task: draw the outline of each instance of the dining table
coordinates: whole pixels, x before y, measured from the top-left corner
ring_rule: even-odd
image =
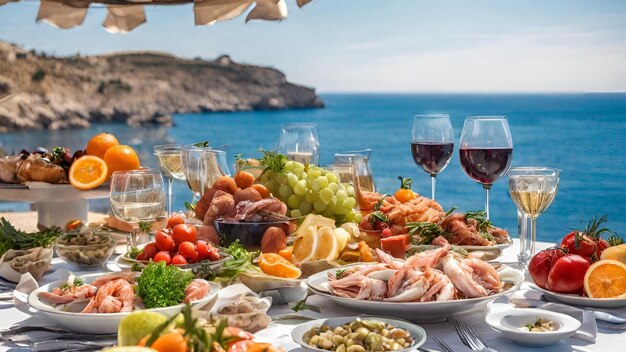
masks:
[[[530,276],[526,273],[525,281],[517,292],[499,298],[488,305],[486,309],[482,308],[460,315],[455,315],[454,319],[469,323],[480,335],[488,347],[496,351],[582,351],[605,352],[625,350],[626,336],[626,328],[620,329],[603,322],[585,322],[584,326],[592,331],[586,338],[572,337],[562,340],[554,345],[546,347],[534,347],[522,346],[507,339],[500,333],[489,327],[485,321],[485,316],[493,307],[506,307],[510,302],[510,298],[523,292],[529,292],[540,296],[539,290],[535,292],[530,285]],[[293,304],[273,304],[267,313],[274,319],[268,327],[254,334],[257,340],[272,343],[286,351],[302,351],[301,347],[292,340],[291,332],[297,324],[312,319],[362,315],[363,313],[349,310],[334,303],[321,296],[313,294],[307,298],[306,304],[314,308],[297,311],[292,310]],[[441,322],[431,323],[416,323],[426,330],[427,338],[425,344],[417,351],[441,351],[440,347],[435,343],[434,338],[439,337],[455,352],[471,351],[462,342],[454,329],[447,320],[446,312],[441,311]],[[55,323],[34,311],[25,304],[16,306],[9,302],[0,302],[0,331],[8,328],[17,323],[36,321],[39,326],[54,327]],[[78,275],[98,272],[93,270],[81,271],[55,256],[52,269],[39,281],[40,285],[59,279],[59,275],[71,270]],[[503,263],[516,264],[519,250],[519,243],[515,238],[511,247],[505,249],[498,260]],[[27,351],[29,348],[19,348],[7,342],[0,333],[0,351]],[[553,246],[553,243],[540,242],[536,243],[537,251]],[[113,271],[120,270],[112,259],[106,265],[107,269]],[[616,314],[626,315],[626,307],[609,311]],[[219,307],[222,299],[219,295],[212,307]]]

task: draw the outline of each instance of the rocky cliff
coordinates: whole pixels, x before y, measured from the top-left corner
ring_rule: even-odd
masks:
[[[98,122],[124,122],[132,125],[147,124],[171,124],[171,114],[222,111],[237,111],[263,109],[310,108],[322,107],[323,103],[313,89],[289,83],[284,74],[275,69],[234,63],[227,55],[213,61],[184,59],[167,54],[150,52],[130,52],[96,56],[52,57],[41,53],[29,52],[11,44],[0,42],[0,98],[16,90],[14,95],[0,102],[0,132],[27,129],[57,129],[85,127]]]

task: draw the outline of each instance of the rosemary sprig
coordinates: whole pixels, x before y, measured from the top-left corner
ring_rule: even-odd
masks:
[[[486,212],[484,211],[468,211],[465,215],[465,220],[473,219],[477,221],[477,228],[478,232],[482,233],[486,233],[488,229],[493,227],[492,223],[487,218]]]
[[[611,246],[615,246],[620,245],[625,243],[624,239],[620,236],[615,233],[611,234],[613,235],[610,235],[607,241]]]
[[[384,223],[389,224],[390,220],[389,219],[382,211],[378,210],[371,213],[370,212],[369,219],[370,223],[374,224],[375,222],[379,221]]]
[[[346,268],[342,269],[337,269],[335,273],[335,277],[338,279],[341,278],[342,274],[346,271]]]
[[[411,238],[414,245],[429,244],[438,236],[448,237],[452,236],[440,226],[446,218],[456,210],[456,207],[453,207],[446,212],[444,217],[437,223],[425,222],[409,222],[405,224],[405,227],[409,229],[409,235],[419,235],[419,239]]]
[[[272,151],[264,150],[263,148],[259,148],[259,151],[263,153],[263,156],[259,160],[260,164],[265,166],[267,170],[271,170],[277,173],[282,172],[287,161],[287,157],[285,155]]]
[[[604,215],[598,219],[594,216],[588,223],[583,232],[583,233],[592,238],[596,240],[600,239],[602,233],[608,233],[613,234],[614,232],[605,227],[599,228],[603,223],[607,222],[608,218],[607,215]]]
[[[308,296],[302,300],[297,302],[291,309],[296,312],[298,312],[304,310],[310,310],[318,313],[322,312],[320,308],[316,306],[307,304],[306,303]]]
[[[195,147],[201,147],[199,148],[205,147],[205,148],[210,146],[209,141],[202,141],[204,142],[200,142],[193,144]]]

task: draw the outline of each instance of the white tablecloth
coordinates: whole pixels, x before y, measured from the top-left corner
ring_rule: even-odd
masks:
[[[599,326],[595,344],[571,338],[549,347],[540,348],[544,351],[592,351],[603,352],[622,351],[626,350],[626,330],[613,330],[605,329]],[[533,351],[538,349],[518,345],[504,338],[498,333],[487,326],[484,321],[484,311],[457,318],[469,321],[478,331],[489,346],[500,351]],[[290,333],[294,326],[278,322],[272,324],[266,329],[256,334],[259,340],[271,342],[282,347],[287,351],[300,351],[300,347],[291,340]],[[440,350],[430,336],[439,336],[456,351],[470,351],[462,344],[457,335],[447,322],[429,324],[420,324],[426,331],[429,337],[423,347]],[[356,312],[351,312],[323,299],[319,296],[310,296],[307,303],[321,308],[321,314],[308,310],[297,313],[312,318],[325,318],[360,314]],[[12,307],[0,309],[0,329],[7,328],[13,324],[29,317],[30,316]],[[516,261],[518,246],[516,241],[513,246],[505,250],[501,262],[512,262]],[[268,313],[272,316],[279,316],[289,314],[296,314],[287,306],[274,305]],[[538,250],[548,247],[552,244],[544,243],[537,243]],[[9,349],[7,345],[0,345],[0,351],[5,351]],[[57,268],[63,269],[67,268],[61,263]],[[500,299],[499,303],[506,303],[507,299]],[[526,283],[524,288],[528,288]]]

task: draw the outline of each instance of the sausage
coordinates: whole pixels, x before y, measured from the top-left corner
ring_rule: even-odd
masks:
[[[269,227],[263,235],[261,242],[261,249],[262,253],[277,253],[281,250],[286,248],[287,238],[285,232],[281,228],[275,227]]]
[[[218,189],[210,188],[201,197],[196,204],[194,211],[198,219],[203,220],[210,206],[214,196]]]
[[[197,228],[197,240],[202,240],[204,241],[213,243],[215,245],[219,245],[220,243],[220,237],[218,233],[214,227],[209,225],[202,225]]]
[[[239,204],[239,202],[244,201],[249,201],[256,202],[262,200],[262,196],[261,195],[258,191],[253,188],[248,188],[244,189],[241,189],[236,192],[235,192],[234,196],[235,204]]]

